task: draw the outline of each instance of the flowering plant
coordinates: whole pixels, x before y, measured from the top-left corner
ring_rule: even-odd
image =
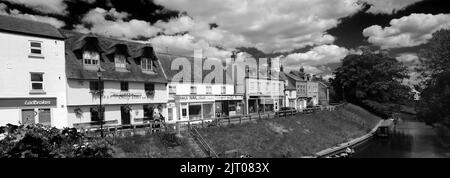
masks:
[[[53,127],[44,126],[39,124],[23,126],[25,125],[16,126],[11,124],[1,128],[0,141],[0,158],[65,158],[88,157],[112,157],[113,153],[113,149],[109,143],[102,139],[88,138],[84,134],[77,132],[77,130],[73,128],[65,128],[61,130]]]

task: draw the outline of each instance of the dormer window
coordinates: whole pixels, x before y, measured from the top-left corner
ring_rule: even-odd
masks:
[[[142,70],[145,71],[151,71],[155,70],[153,68],[153,60],[152,60],[148,58],[142,58],[141,65]]]
[[[120,68],[125,69],[126,67],[126,57],[123,55],[115,55],[114,59],[115,61],[115,66],[116,68]]]
[[[84,51],[83,56],[83,63],[84,65],[93,66],[98,66],[100,63],[100,58],[99,53],[91,51]]]

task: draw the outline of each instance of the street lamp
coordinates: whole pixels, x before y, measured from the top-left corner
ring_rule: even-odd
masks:
[[[103,92],[101,86],[101,82],[102,72],[100,68],[99,67],[97,72],[98,82],[98,90],[100,95],[99,100],[99,107],[98,111],[99,111],[100,122],[101,130],[101,135],[102,139],[104,137],[103,126],[103,113],[102,102],[102,98]]]

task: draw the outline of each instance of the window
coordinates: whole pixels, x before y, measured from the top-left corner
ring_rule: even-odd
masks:
[[[176,86],[169,85],[169,94],[176,94]]]
[[[129,83],[127,82],[122,82],[120,83],[121,89],[121,91],[128,91],[129,89]]]
[[[97,91],[102,90],[104,89],[103,84],[104,86],[103,82],[99,83],[98,81],[91,81],[89,84],[91,92],[92,91]]]
[[[187,108],[182,108],[182,117],[186,117],[187,115]]]
[[[212,86],[206,86],[206,94],[212,94]]]
[[[126,57],[123,55],[115,55],[115,67],[118,68],[126,68]]]
[[[221,86],[221,94],[226,94],[226,86]]]
[[[100,58],[99,53],[90,51],[85,51],[83,54],[83,60],[84,65],[99,65]]]
[[[154,84],[150,83],[145,83],[145,86],[144,87],[146,92],[150,92],[155,90]]]
[[[168,121],[172,121],[173,119],[173,108],[168,108]]]
[[[95,122],[100,121],[99,112],[98,113],[98,108],[90,108],[91,122]]]
[[[41,73],[31,73],[31,84],[32,90],[43,90],[43,74]]]
[[[39,109],[39,120],[38,120],[40,124],[47,126],[51,126],[51,114],[50,109]]]
[[[42,55],[42,42],[30,42],[30,53],[34,55]]]
[[[153,60],[146,58],[142,58],[141,65],[142,70],[145,71],[153,71]]]
[[[197,94],[197,87],[195,86],[191,86],[190,88],[191,92],[189,93],[193,94]]]

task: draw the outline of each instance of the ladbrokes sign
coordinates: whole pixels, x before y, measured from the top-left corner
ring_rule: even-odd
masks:
[[[56,103],[57,99],[55,98],[0,98],[0,107],[14,108],[25,107],[56,107]]]

